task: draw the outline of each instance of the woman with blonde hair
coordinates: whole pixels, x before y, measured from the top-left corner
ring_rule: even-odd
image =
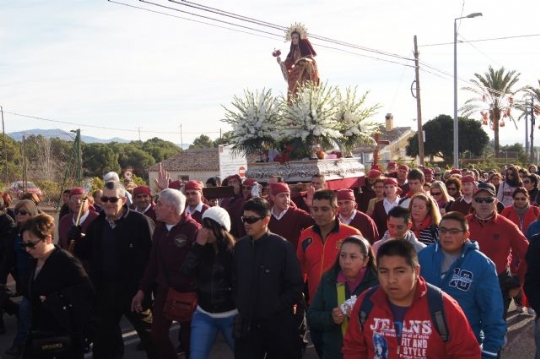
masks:
[[[441,217],[438,206],[433,198],[424,193],[416,193],[411,199],[409,205],[413,225],[411,229],[414,233],[417,239],[422,243],[428,245],[435,242],[438,237],[438,227]]]
[[[445,184],[441,181],[434,181],[431,185],[430,192],[431,196],[437,203],[441,216],[445,214],[448,207],[454,202],[454,198],[449,195]]]

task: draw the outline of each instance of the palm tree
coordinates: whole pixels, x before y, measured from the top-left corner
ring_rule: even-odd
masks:
[[[540,88],[535,88],[531,86],[526,86],[524,89],[523,97],[521,101],[515,106],[523,112],[519,117],[518,120],[524,118],[526,122],[525,126],[529,125],[528,118],[531,122],[531,127],[530,139],[531,143],[530,152],[530,158],[532,162],[534,158],[534,129],[535,125],[534,116],[540,115]],[[540,79],[539,84],[540,86]]]
[[[499,138],[499,128],[505,126],[505,119],[511,120],[516,124],[515,120],[511,114],[511,109],[514,105],[514,95],[522,89],[514,90],[511,88],[518,82],[520,74],[515,71],[506,71],[503,66],[499,70],[495,70],[490,66],[487,73],[483,74],[474,73],[475,78],[469,81],[475,86],[471,87],[464,87],[463,89],[470,91],[479,96],[467,100],[461,109],[463,117],[468,117],[479,110],[483,119],[483,124],[488,125],[488,119],[494,134],[494,147],[495,157],[498,158],[500,149]]]

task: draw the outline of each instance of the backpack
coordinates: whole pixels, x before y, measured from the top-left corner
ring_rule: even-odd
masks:
[[[444,309],[442,292],[439,288],[428,283],[426,283],[427,287],[427,299],[432,321],[435,325],[437,331],[444,342],[448,342],[449,338],[448,328]],[[362,331],[364,330],[364,325],[373,307],[373,303],[370,299],[371,295],[380,287],[376,286],[369,289],[364,297],[359,310],[358,315]]]

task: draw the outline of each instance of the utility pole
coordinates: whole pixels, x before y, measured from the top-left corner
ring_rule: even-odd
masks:
[[[7,149],[6,138],[4,122],[4,117],[3,108],[4,107],[0,106],[2,125],[3,142],[5,161],[5,178],[4,180],[6,184],[9,182],[9,178],[8,161]]]
[[[183,137],[182,124],[180,124],[180,140],[181,140],[180,144],[180,148],[183,149]]]
[[[534,163],[534,131],[535,125],[534,102],[534,98],[531,94],[531,110],[530,114],[531,118],[530,119],[531,124],[530,145],[530,157],[531,163]]]
[[[416,85],[415,94],[412,95],[416,98],[417,106],[417,116],[418,130],[417,134],[418,138],[418,149],[419,159],[420,165],[424,166],[424,142],[422,124],[421,104],[420,91],[419,61],[419,54],[417,44],[417,37],[415,34],[414,39],[414,46],[415,68],[415,81]]]

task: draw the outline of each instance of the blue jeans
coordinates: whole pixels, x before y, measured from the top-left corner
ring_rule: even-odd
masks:
[[[233,321],[235,315],[223,318],[213,318],[197,309],[193,315],[191,325],[191,345],[190,359],[207,359],[209,355],[218,333],[218,329],[223,334],[230,348],[234,351],[234,340],[232,335]]]
[[[535,359],[540,359],[540,319],[536,319],[538,320],[533,321],[534,329],[534,333],[536,350]]]
[[[24,346],[27,342],[28,337],[30,330],[32,320],[31,309],[29,299],[24,296],[19,304],[19,315],[17,323],[17,330],[16,335],[13,342],[13,345]]]

